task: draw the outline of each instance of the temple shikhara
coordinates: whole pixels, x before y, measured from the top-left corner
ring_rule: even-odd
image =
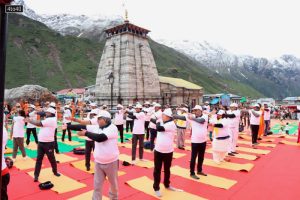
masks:
[[[131,23],[126,19],[123,24],[110,28],[106,30],[106,42],[99,65],[96,80],[96,84],[94,89],[95,95],[95,100],[100,104],[104,104],[111,105],[111,98],[113,107],[119,103],[125,105],[131,104],[137,102],[153,101],[163,103],[167,103],[174,105],[184,102],[194,104],[198,104],[203,94],[203,89],[201,87],[181,79],[168,79],[163,77],[159,77],[155,62],[148,40],[148,34],[150,31],[144,28],[135,25]],[[163,83],[159,81],[163,79]]]

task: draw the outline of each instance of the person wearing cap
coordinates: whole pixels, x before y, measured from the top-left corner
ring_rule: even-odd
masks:
[[[57,127],[57,119],[55,115],[57,111],[53,108],[49,107],[46,111],[46,117],[45,119],[40,121],[36,120],[32,120],[28,118],[25,119],[26,122],[33,124],[40,127],[40,130],[38,136],[37,158],[34,173],[34,181],[37,182],[39,177],[42,165],[43,158],[45,154],[46,154],[51,165],[53,174],[58,177],[60,175],[57,170],[57,164],[54,153],[55,145],[54,137],[55,131]]]
[[[4,200],[8,200],[7,188],[10,181],[10,175],[9,170],[6,164],[5,159],[4,152],[5,154],[5,149],[8,139],[8,135],[7,130],[3,122],[3,126],[2,139],[3,137],[2,144],[2,157],[1,174],[1,182],[2,180],[1,189],[1,199]]]
[[[132,164],[135,164],[136,162],[136,151],[137,143],[139,143],[139,158],[142,162],[143,160],[144,144],[145,126],[144,128],[145,120],[145,114],[146,113],[142,112],[143,106],[139,104],[138,103],[135,107],[135,112],[129,112],[127,117],[132,119],[134,120],[134,124],[132,134]]]
[[[253,147],[258,144],[257,140],[258,138],[258,134],[260,122],[260,117],[262,113],[261,113],[259,104],[255,104],[251,110],[249,111],[250,119],[250,124],[252,136],[252,145]]]
[[[267,136],[268,134],[268,133],[270,126],[270,122],[271,110],[266,102],[264,105],[264,121],[265,127],[264,132],[264,136]]]
[[[27,123],[26,130],[27,139],[26,140],[26,145],[28,146],[30,143],[30,139],[31,133],[33,134],[35,141],[36,144],[38,144],[37,134],[36,127],[36,126],[30,123]],[[35,111],[35,106],[31,104],[29,106],[29,112],[28,116],[31,120],[35,120],[37,119],[37,115]]]
[[[102,111],[97,117],[98,121],[98,125],[88,125],[81,128],[82,130],[77,134],[80,136],[85,136],[96,142],[95,143],[94,158],[95,163],[94,186],[94,190],[92,199],[95,200],[102,199],[102,189],[104,182],[107,178],[110,183],[109,198],[114,200],[118,199],[118,161],[119,157],[118,142],[118,130],[116,126],[111,122],[111,115],[106,111]],[[69,125],[72,126],[77,126],[75,125]]]
[[[214,136],[212,144],[213,155],[213,159],[215,163],[219,164],[225,160],[229,146],[229,137],[230,139],[229,130],[229,125],[228,120],[224,117],[226,117],[225,111],[223,110],[219,110],[217,114],[217,118],[213,119],[211,119],[211,123],[213,124],[214,128],[213,134]]]
[[[202,112],[202,108],[200,105],[196,105],[192,110],[194,114],[189,114],[188,117],[192,127],[191,140],[191,150],[190,171],[190,176],[195,179],[199,179],[199,178],[195,173],[195,167],[196,159],[198,156],[197,167],[197,174],[200,175],[207,176],[207,174],[203,173],[202,167],[204,159],[205,149],[206,149],[207,133],[208,119],[208,115],[203,114]]]
[[[185,138],[185,134],[187,127],[188,109],[189,108],[184,107],[180,107],[177,111],[177,115],[182,117],[181,119],[177,119],[176,121],[177,131],[177,148],[183,150],[184,150]]]
[[[162,116],[161,105],[157,103],[154,106],[154,110],[152,116],[151,114],[150,124],[149,122],[150,136],[150,149],[153,150],[154,148],[154,144],[156,136],[157,138],[156,122],[161,120],[162,118]]]
[[[239,153],[236,152],[236,147],[238,139],[239,130],[240,118],[240,112],[238,109],[238,104],[234,103],[233,102],[230,106],[230,111],[229,109],[226,113],[226,117],[228,118],[230,132],[230,145],[228,151],[228,155],[232,156],[236,156],[234,155]]]
[[[117,127],[120,134],[121,143],[125,142],[124,141],[124,135],[123,137],[124,128],[124,113],[123,106],[120,104],[118,104],[117,107],[117,111],[115,113],[114,119],[114,123]]]
[[[149,129],[149,125],[152,113],[151,114],[150,106],[150,102],[146,101],[144,104],[143,110],[142,110],[145,114],[145,126],[146,136],[146,140],[149,140],[150,134],[149,135],[150,130]]]
[[[71,120],[68,118],[72,117],[72,115],[70,107],[67,105],[64,106],[63,120],[63,124],[67,124],[67,125],[71,124]],[[68,137],[69,141],[72,141],[72,134],[70,129],[63,129],[62,138],[62,142],[64,142],[66,131],[68,131]]]
[[[99,108],[98,108],[96,103],[92,103],[90,104],[91,110],[95,110],[97,112],[97,116],[99,114],[100,110]],[[88,117],[89,119],[89,116]]]
[[[57,124],[56,122],[56,127],[54,137],[54,141],[55,151],[58,155],[59,152],[57,140]],[[56,103],[54,102],[52,102],[50,103],[48,108],[44,108],[47,110],[49,108],[53,108],[55,111],[55,116],[57,122],[58,117],[57,113],[59,112],[57,112]]]
[[[126,119],[126,133],[130,132],[129,131],[129,127],[131,132],[133,131],[134,120],[130,118],[127,116]],[[135,112],[135,110],[132,105],[133,104],[129,104],[128,108],[126,109],[126,113],[131,113]]]
[[[13,147],[12,160],[15,161],[17,154],[19,148],[22,154],[24,160],[25,159],[27,158],[26,153],[24,146],[24,138],[25,130],[24,132],[25,120],[25,111],[21,110],[20,109],[17,113],[17,115],[13,117],[12,123],[11,134],[11,138],[13,138]]]
[[[173,143],[177,128],[175,123],[172,117],[172,110],[169,108],[164,110],[162,114],[162,119],[158,120],[156,126],[157,134],[157,138],[155,147],[154,152],[154,173],[153,171],[154,181],[153,188],[157,197],[161,197],[162,195],[160,191],[160,185],[162,165],[164,166],[164,180],[163,182],[166,189],[174,191],[182,191],[175,188],[170,185],[170,177],[171,173],[170,170],[172,163],[173,154],[174,150]]]
[[[203,106],[203,110],[209,113],[210,111],[210,106],[208,101],[205,101],[204,105]]]

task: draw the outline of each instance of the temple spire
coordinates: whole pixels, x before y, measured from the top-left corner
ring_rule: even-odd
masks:
[[[125,0],[122,5],[125,11],[125,17],[124,15],[125,21],[125,23],[129,23],[128,15],[128,11],[126,7]]]

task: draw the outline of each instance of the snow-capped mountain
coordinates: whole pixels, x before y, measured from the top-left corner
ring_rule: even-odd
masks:
[[[34,10],[30,9],[23,0],[15,0],[12,4],[20,5],[24,5],[24,10],[23,15],[34,20],[41,22],[48,26],[50,28],[58,32],[63,35],[71,35],[79,37],[87,38],[92,39],[98,41],[104,39],[104,30],[110,27],[114,26],[123,22],[122,16],[115,16],[93,15],[95,16],[77,15],[64,14],[54,15],[41,15],[37,14]]]
[[[255,57],[247,55],[237,55],[215,44],[212,44],[206,41],[200,42],[194,42],[186,40],[178,41],[158,40],[159,43],[163,44],[183,53],[201,63],[202,65],[207,67],[216,73],[228,79],[248,84],[265,94],[270,95],[275,92],[279,93],[283,93],[282,90],[286,90],[283,92],[296,95],[295,93],[299,94],[297,87],[300,83],[300,59],[292,55],[282,55],[280,58],[270,59],[259,57]]]

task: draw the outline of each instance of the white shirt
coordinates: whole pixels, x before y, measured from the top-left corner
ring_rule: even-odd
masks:
[[[161,124],[165,129],[165,131],[163,132],[158,132],[156,141],[155,150],[161,153],[170,153],[174,151],[174,148],[173,143],[175,134],[177,130],[176,123],[175,125],[174,121],[170,121],[165,123],[161,122]]]
[[[6,126],[6,116],[3,112],[3,126]]]
[[[145,114],[144,112],[140,112],[138,113],[134,113],[134,117],[135,115],[136,119],[134,119],[133,131],[131,132],[134,134],[138,134],[140,135],[145,133]]]
[[[207,131],[208,119],[208,115],[204,115],[204,114],[199,118],[204,118],[205,120],[205,121],[202,125],[202,123],[195,122],[197,121],[192,120],[188,121],[191,123],[192,131],[191,139],[191,143],[202,143],[207,141]],[[193,117],[195,117],[194,115]]]
[[[144,107],[143,110],[145,113],[145,121],[149,122],[151,118],[152,113],[151,112],[150,108]]]
[[[224,118],[217,120],[217,118],[213,118],[215,119],[212,119],[211,123],[214,124],[222,124],[223,126],[223,128],[219,128],[215,127],[213,128],[213,132],[214,138],[223,137],[228,136],[229,134],[229,124],[228,119]]]
[[[135,111],[135,109],[131,108],[133,109],[125,109],[129,112],[134,113]],[[126,117],[126,121],[131,121],[134,120],[128,117]]]
[[[94,117],[91,119],[90,120],[91,125],[98,125],[98,119],[96,115],[95,117]]]
[[[67,120],[66,118],[72,117],[72,114],[70,110],[69,109],[65,109],[64,111],[63,118],[63,122],[64,124],[69,123],[71,123],[71,120]]]
[[[30,113],[29,114],[29,119],[32,120],[36,120],[37,119],[37,115],[35,111],[34,111]],[[28,123],[27,126],[27,128],[36,128],[36,126],[30,123]]]
[[[228,118],[229,124],[230,127],[233,128],[239,127],[240,117],[241,113],[240,115],[240,110],[235,110],[231,111],[233,110],[229,110],[228,109],[227,114],[233,114],[236,116],[233,118]]]
[[[162,120],[162,112],[163,111],[159,110],[158,111],[151,115],[151,119],[156,119],[157,121],[157,122]],[[150,121],[149,126],[149,128],[157,130],[156,129],[156,124],[154,124],[154,123]]]
[[[56,130],[57,124],[57,118],[55,117],[48,117],[41,121],[42,125],[40,128],[40,130],[38,136],[38,141],[41,142],[53,142],[54,140],[55,128]]]
[[[271,113],[271,109],[269,108],[268,107],[269,111],[265,111],[264,109],[264,120],[270,120]]]
[[[114,124],[117,125],[123,125],[124,123],[124,110],[117,110],[117,112],[115,114]]]
[[[99,125],[87,125],[87,130],[90,132],[98,134],[105,134],[108,138],[109,139],[103,142],[96,142],[95,140],[94,158],[95,162],[102,164],[106,164],[111,163],[117,160],[118,160],[119,156],[118,141],[118,131],[117,127],[113,124],[112,124],[107,127],[103,129],[100,128]]]
[[[13,118],[14,125],[13,128],[13,138],[14,138],[18,137],[23,138],[25,133],[24,126],[25,126],[25,122],[24,120],[25,118],[21,116],[16,116],[14,117]]]
[[[5,148],[5,147],[7,143],[8,138],[8,134],[6,129],[3,125],[3,131],[2,135],[3,134],[2,149],[2,162],[1,171],[6,168],[7,168],[7,167],[4,156]]]
[[[253,125],[259,125],[260,123],[260,119],[261,111],[253,111],[255,112],[260,115],[257,117],[255,117],[252,113],[252,111],[253,109],[249,111],[250,117],[250,124]]]

